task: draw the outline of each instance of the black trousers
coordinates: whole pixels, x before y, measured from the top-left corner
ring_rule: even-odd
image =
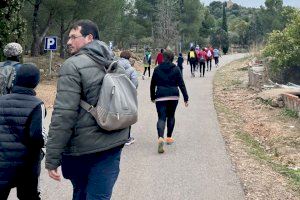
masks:
[[[144,71],[143,75],[145,75],[147,70],[148,70],[149,76],[150,78],[150,64],[149,67],[144,67]]]
[[[188,61],[190,62],[190,66],[191,74],[193,74],[195,72],[197,61]]]
[[[178,100],[169,100],[167,101],[157,101],[156,103],[156,107],[158,115],[157,129],[158,133],[158,137],[164,137],[164,131],[166,123],[167,120],[167,137],[172,137],[173,129],[174,131],[175,121],[175,112],[178,104]]]
[[[211,72],[212,64],[212,58],[209,58],[207,61],[207,71],[210,70]]]
[[[219,62],[219,57],[214,57],[215,63],[216,66]]]
[[[10,193],[11,188],[16,187],[17,191],[17,196],[19,200],[40,200],[40,193],[38,189],[38,181],[40,173],[41,168],[40,161],[35,162],[37,163],[33,163],[31,164],[33,165],[24,167],[17,172],[15,178],[16,179],[11,182],[13,183],[6,186],[8,187],[2,188],[0,190],[0,200],[6,200],[8,197]]]
[[[202,76],[204,76],[205,72],[205,62],[200,62],[200,77],[202,72]]]
[[[182,77],[183,75],[183,66],[178,66],[180,70]]]

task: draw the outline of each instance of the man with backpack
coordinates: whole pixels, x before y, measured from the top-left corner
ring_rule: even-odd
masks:
[[[124,69],[115,64],[114,59],[114,54],[106,44],[99,40],[99,33],[97,25],[93,22],[89,20],[79,20],[71,26],[67,43],[69,51],[73,56],[66,60],[63,64],[60,70],[57,86],[57,93],[49,131],[45,166],[48,170],[49,176],[55,180],[60,181],[61,177],[58,167],[61,166],[63,175],[65,178],[70,180],[73,186],[73,199],[107,200],[111,198],[113,187],[118,177],[121,152],[124,145],[128,140],[129,136],[129,125],[119,126],[119,129],[107,130],[99,126],[99,122],[92,116],[93,112],[99,98],[111,98],[106,96],[100,96],[103,91],[102,86],[108,74],[112,78],[125,77],[129,85],[134,88],[134,86],[127,77]],[[110,117],[114,117],[115,122],[123,116],[118,114],[111,116],[103,109],[103,116]],[[91,105],[88,110],[82,107],[81,102]],[[109,93],[113,96],[116,91],[111,89]],[[119,76],[112,77],[115,73]]]
[[[190,69],[192,78],[193,77],[195,77],[195,73],[197,61],[197,55],[195,51],[195,48],[193,47],[191,47],[189,53],[188,51],[187,64],[191,63],[190,64]]]
[[[11,42],[13,43],[8,43],[4,48],[3,52],[7,60],[3,62],[0,62],[0,95],[4,95],[10,93],[14,83],[15,83],[15,79],[17,71],[21,66],[20,59],[20,55],[22,54],[23,50],[21,45],[17,43]]]

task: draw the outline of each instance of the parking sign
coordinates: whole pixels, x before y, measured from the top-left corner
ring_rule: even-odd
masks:
[[[56,50],[57,48],[57,37],[55,36],[48,36],[50,37],[45,37],[45,41],[44,50]]]

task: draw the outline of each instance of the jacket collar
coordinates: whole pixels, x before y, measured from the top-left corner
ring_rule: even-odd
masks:
[[[12,93],[23,94],[35,96],[36,94],[37,93],[33,90],[35,89],[29,88],[18,86],[13,86],[12,91]]]

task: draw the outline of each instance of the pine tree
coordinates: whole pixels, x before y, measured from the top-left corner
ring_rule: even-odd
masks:
[[[226,9],[226,4],[224,1],[223,8],[223,15],[222,28],[224,31],[224,33],[222,39],[222,49],[224,54],[227,54],[229,48],[229,44],[228,29],[227,24]]]
[[[226,3],[223,3],[223,12],[222,25],[222,29],[227,32],[228,32],[227,20],[226,11]]]
[[[22,43],[24,34],[26,29],[25,28],[25,20],[22,18],[21,13],[21,9],[23,6],[24,0],[11,0],[9,1],[1,1],[0,12],[0,60],[3,60],[4,56],[3,53],[3,49],[6,44],[10,42],[15,42]]]

